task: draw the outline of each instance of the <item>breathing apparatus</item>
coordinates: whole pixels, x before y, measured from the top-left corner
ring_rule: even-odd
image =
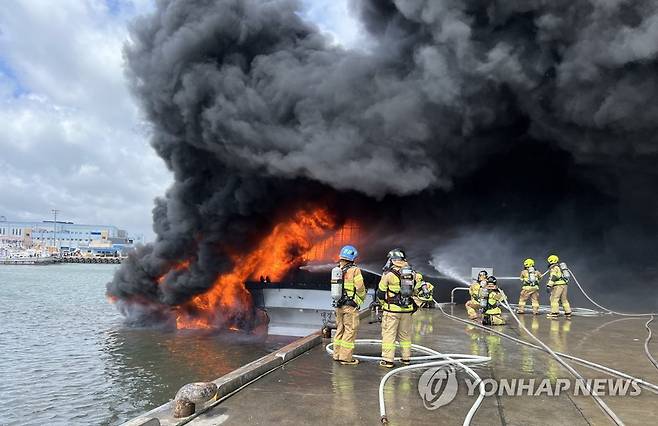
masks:
[[[400,300],[402,306],[407,306],[412,304],[411,298],[413,295],[413,291],[415,283],[415,272],[408,266],[404,266],[406,267],[401,268],[399,273],[400,275]]]
[[[486,309],[488,305],[489,293],[492,291],[497,291],[497,280],[495,276],[491,276],[487,278],[487,283],[485,287],[481,291],[480,300],[480,304],[483,309]]]
[[[526,268],[528,273],[528,281],[530,284],[531,285],[535,285],[537,282],[537,274],[535,269],[534,266],[531,266]]]
[[[482,309],[486,308],[488,300],[488,298],[489,290],[485,287],[483,287],[480,291],[480,300],[479,298],[480,305]]]
[[[560,264],[559,262],[559,267],[562,273],[562,278],[568,283],[571,277],[571,274],[567,265],[565,262],[561,262]]]
[[[370,310],[370,319],[369,323],[371,324],[375,323],[383,321],[382,320],[382,307],[380,302],[376,300],[371,303],[371,304],[369,308]]]
[[[430,293],[429,287],[426,282],[423,281],[419,290],[419,296],[422,298],[429,298],[431,295],[431,291]]]
[[[480,303],[483,312],[482,321],[482,325],[493,325],[491,318],[491,315],[486,313],[489,309],[495,308],[495,305],[489,303],[489,297],[490,293],[495,292],[499,292],[497,285],[497,280],[495,276],[489,276],[487,280],[487,284],[482,292]]]
[[[337,308],[339,302],[343,296],[343,283],[344,285],[343,271],[340,266],[337,266],[332,269],[331,274],[331,296],[333,300],[332,305]]]
[[[481,284],[483,280],[485,283],[488,277],[488,272],[485,270],[481,270],[478,274],[476,280],[475,278],[475,282]]]

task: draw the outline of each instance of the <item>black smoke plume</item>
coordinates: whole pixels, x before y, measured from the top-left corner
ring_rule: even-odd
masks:
[[[108,293],[123,300],[141,300],[163,307],[178,304],[207,289],[218,274],[233,268],[228,252],[247,252],[281,217],[309,203],[328,207],[340,221],[352,218],[368,224],[368,246],[362,247],[363,261],[380,265],[388,247],[404,245],[419,268],[455,269],[465,276],[475,265],[493,265],[503,276],[517,273],[525,256],[542,260],[553,251],[568,261],[584,285],[619,308],[621,295],[650,307],[658,306],[655,289],[658,257],[655,239],[658,230],[656,193],[658,149],[658,5],[655,1],[499,0],[354,0],[351,5],[369,39],[362,49],[344,49],[303,19],[299,2],[284,0],[160,0],[156,11],[132,24],[132,40],[125,50],[131,87],[153,127],[152,145],[174,174],[175,183],[153,209],[157,241],[141,249],[124,264],[108,287]],[[171,274],[164,285],[156,286],[153,281],[182,259],[191,259],[191,268]]]

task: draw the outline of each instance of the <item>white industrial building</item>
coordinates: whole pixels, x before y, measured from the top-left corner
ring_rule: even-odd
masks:
[[[135,241],[132,237],[128,236],[127,232],[112,225],[91,225],[60,221],[32,221],[12,221],[0,220],[0,243],[5,245],[20,246],[24,248],[30,248],[55,249],[62,252],[79,250],[83,251],[108,249],[106,251],[122,251],[126,248],[132,247],[134,243],[143,241]]]

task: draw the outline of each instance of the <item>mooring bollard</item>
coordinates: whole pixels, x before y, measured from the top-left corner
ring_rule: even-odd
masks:
[[[216,396],[218,389],[217,384],[210,382],[197,382],[184,385],[176,394],[173,413],[173,417],[178,418],[187,417],[195,413],[196,405],[204,403],[212,399]]]
[[[178,418],[187,417],[195,413],[196,405],[190,401],[184,400],[176,400],[174,406],[173,417]]]

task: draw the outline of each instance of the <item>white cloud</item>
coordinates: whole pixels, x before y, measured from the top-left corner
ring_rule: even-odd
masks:
[[[135,16],[149,12],[154,7],[152,0],[4,0],[0,6],[0,151],[0,214],[10,219],[37,220],[49,218],[51,208],[61,209],[62,218],[80,223],[110,223],[151,238],[151,212],[154,196],[163,195],[172,177],[148,143],[147,124],[141,120],[137,106],[126,88],[122,48],[128,37],[126,23]],[[304,0],[304,16],[332,36],[337,43],[348,48],[365,47],[363,31],[349,10],[347,0]]]
[[[151,237],[151,211],[154,197],[163,194],[171,179],[163,163],[148,144],[147,126],[141,119],[135,102],[128,92],[124,78],[122,47],[127,38],[126,21],[136,14],[146,13],[152,6],[150,1],[117,1],[115,9],[102,0],[58,0],[57,4],[44,0],[7,0],[0,7],[0,123],[0,198],[0,214],[10,219],[40,220],[49,217],[50,208],[62,209],[62,218],[82,223],[110,223]]]
[[[366,49],[368,45],[368,39],[362,26],[351,9],[349,0],[303,0],[304,10],[302,14],[305,18],[313,22],[324,32],[330,34],[336,43],[350,49]]]

